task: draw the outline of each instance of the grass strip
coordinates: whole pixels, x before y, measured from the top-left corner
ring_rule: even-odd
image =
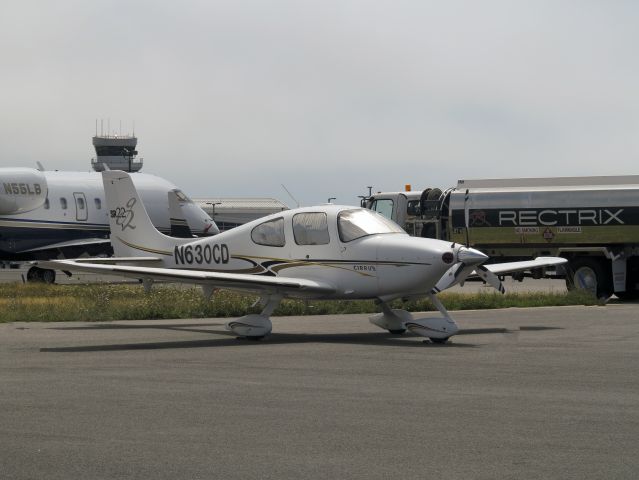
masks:
[[[249,313],[259,313],[261,307],[251,307],[257,297],[221,290],[216,292],[211,300],[204,299],[199,288],[189,288],[167,285],[155,285],[150,293],[146,293],[141,285],[115,285],[111,284],[63,285],[26,284],[0,284],[0,323],[23,321],[55,322],[60,321],[100,321],[125,320],[238,317]],[[602,303],[586,291],[572,291],[566,293],[544,292],[510,293],[503,295],[496,292],[468,293],[443,293],[438,296],[448,310],[489,309],[519,307],[580,305],[596,305]],[[333,301],[304,301],[287,299],[274,312],[274,316],[371,313],[381,311],[373,300]],[[394,308],[403,308],[409,311],[431,311],[436,309],[427,299],[402,303],[398,301],[392,304]]]

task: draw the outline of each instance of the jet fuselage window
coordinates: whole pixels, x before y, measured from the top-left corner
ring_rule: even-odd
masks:
[[[398,233],[407,234],[398,225],[380,214],[371,211],[366,209],[355,209],[351,210],[345,210],[339,213],[338,218],[338,230],[340,238],[342,242],[349,242],[365,236],[377,234]]]
[[[391,199],[376,199],[371,206],[371,210],[375,211],[380,214],[389,219],[392,219],[393,209],[394,205],[394,201]]]
[[[102,205],[101,200],[100,198],[95,198],[94,200],[96,209],[100,210]]]
[[[295,241],[298,245],[324,245],[330,243],[327,221],[327,215],[322,212],[299,213],[293,216],[293,229]]]
[[[85,202],[83,198],[79,197],[77,199],[77,203],[78,209],[83,210],[85,209]]]
[[[285,245],[284,224],[284,218],[278,218],[276,219],[265,222],[255,227],[251,232],[251,238],[255,244],[267,246],[282,247]]]
[[[67,209],[67,202],[66,198],[62,197],[60,199],[60,204],[62,209],[65,210]]]
[[[50,203],[48,198],[46,198],[44,204],[44,209],[50,209]]]

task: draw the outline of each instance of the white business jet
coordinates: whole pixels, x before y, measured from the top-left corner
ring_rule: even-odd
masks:
[[[295,209],[268,216],[211,237],[197,240],[168,237],[156,230],[151,222],[128,174],[120,171],[107,171],[102,174],[110,217],[111,239],[118,264],[107,264],[110,260],[83,259],[40,262],[53,268],[113,274],[142,279],[148,287],[154,279],[199,284],[209,297],[216,287],[259,294],[263,311],[228,322],[227,328],[239,336],[260,339],[272,331],[270,316],[283,298],[318,299],[376,299],[381,305],[381,313],[370,318],[372,323],[393,333],[402,333],[406,330],[442,343],[459,331],[457,326],[436,296],[438,292],[463,281],[471,274],[478,275],[503,292],[503,287],[496,274],[560,264],[565,259],[548,257],[522,262],[482,266],[488,257],[479,251],[462,245],[433,239],[410,237],[395,223],[372,211],[348,206],[327,205]],[[441,313],[441,317],[415,318],[407,311],[390,308],[389,301],[427,296]]]
[[[107,255],[111,253],[111,245],[108,239],[109,224],[101,174],[96,172],[47,171],[30,168],[0,168],[0,260],[7,261],[45,260],[59,258],[75,258],[82,254],[97,255]],[[204,236],[219,233],[217,227],[208,214],[195,204],[173,184],[157,176],[136,172],[132,177],[154,225],[164,233],[180,237]],[[55,281],[55,271],[32,267],[27,274],[27,280]]]

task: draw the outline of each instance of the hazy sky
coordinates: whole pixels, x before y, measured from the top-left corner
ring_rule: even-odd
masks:
[[[306,206],[337,196],[337,203],[354,204],[369,184],[376,190],[399,190],[408,182],[416,188],[452,186],[460,178],[639,174],[639,1],[532,1],[324,0],[134,1],[4,0],[0,17],[0,166],[34,166],[39,159],[48,169],[88,170],[96,119],[111,119],[112,130],[129,130],[133,119],[145,170],[175,182],[190,195],[273,196],[290,203],[282,183]]]

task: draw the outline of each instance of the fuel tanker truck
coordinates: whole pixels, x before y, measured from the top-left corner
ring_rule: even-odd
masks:
[[[569,260],[567,267],[559,267],[555,270],[535,270],[525,275],[535,278],[565,278],[568,287],[590,289],[601,299],[615,294],[622,299],[639,299],[639,175],[622,176],[459,180],[457,186],[445,189],[431,188],[415,192],[407,184],[404,192],[376,193],[363,198],[362,205],[390,218],[403,227],[410,235],[441,239],[468,245],[479,249],[491,257],[492,262],[520,260],[540,256],[561,256]],[[519,280],[524,279],[521,273],[514,277]]]

